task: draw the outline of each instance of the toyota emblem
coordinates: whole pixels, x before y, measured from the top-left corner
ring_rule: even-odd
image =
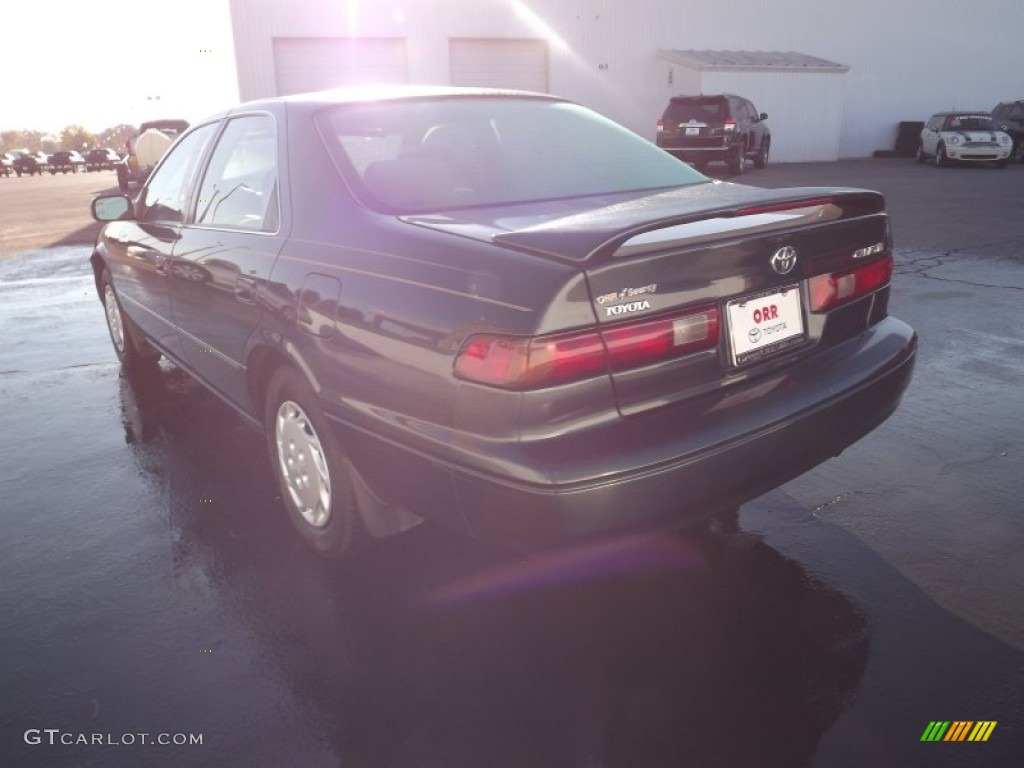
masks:
[[[772,256],[770,260],[770,264],[774,271],[780,275],[785,275],[792,271],[797,262],[797,251],[791,246],[784,246],[776,251]]]

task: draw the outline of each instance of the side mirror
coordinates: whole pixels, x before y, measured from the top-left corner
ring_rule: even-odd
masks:
[[[768,114],[765,112],[761,112],[763,113],[760,113],[759,119],[763,121],[768,119]]]
[[[91,205],[91,210],[93,218],[99,221],[105,222],[135,218],[132,202],[126,195],[106,195],[93,198]]]

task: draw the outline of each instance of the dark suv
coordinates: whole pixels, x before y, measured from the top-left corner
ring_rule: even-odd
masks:
[[[704,169],[709,162],[720,161],[727,163],[730,171],[734,175],[743,173],[746,159],[752,158],[757,168],[766,168],[770,147],[770,131],[766,123],[767,113],[758,113],[750,100],[734,95],[673,96],[657,125],[657,145],[677,157]]]
[[[1024,100],[1019,100],[999,103],[992,111],[993,120],[999,128],[1011,136],[1014,146],[1011,159],[1019,163],[1024,163]]]

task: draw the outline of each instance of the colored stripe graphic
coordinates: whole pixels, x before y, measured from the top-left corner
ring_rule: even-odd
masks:
[[[987,741],[998,721],[979,721],[968,738],[969,741]]]
[[[968,729],[973,723],[969,721],[954,721],[944,740],[945,741],[962,741],[966,734]]]
[[[959,742],[968,741],[975,742],[988,741],[998,721],[930,721],[921,737],[921,742],[936,742],[940,741],[953,742]]]

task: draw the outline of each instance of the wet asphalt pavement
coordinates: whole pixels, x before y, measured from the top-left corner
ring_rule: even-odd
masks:
[[[280,511],[262,440],[216,399],[172,367],[131,382],[120,376],[87,266],[88,247],[56,248],[0,259],[0,766],[343,766],[347,768],[597,766],[1017,766],[1024,762],[1024,251],[1020,203],[1024,169],[931,169],[896,160],[772,167],[745,180],[768,186],[838,183],[879,188],[888,193],[898,248],[891,312],[916,327],[922,340],[916,378],[894,417],[843,455],[743,508],[740,534],[696,533],[589,545],[533,561],[424,525],[337,565],[308,556]],[[921,735],[931,720],[998,721],[986,743],[921,743]],[[151,744],[183,735],[202,744]]]

